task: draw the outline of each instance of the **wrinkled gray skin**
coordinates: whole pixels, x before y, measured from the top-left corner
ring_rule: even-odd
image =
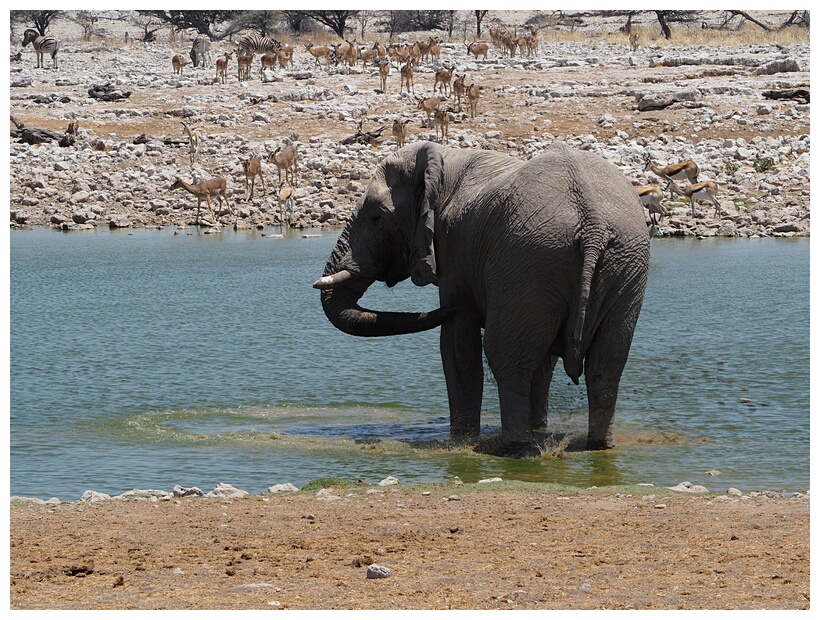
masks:
[[[483,384],[482,346],[496,380],[500,397],[503,453],[524,456],[537,455],[533,431],[546,427],[549,384],[557,358],[562,357],[566,372],[576,384],[584,373],[589,403],[588,449],[605,449],[613,446],[613,421],[620,377],[625,365],[645,291],[649,262],[649,240],[642,206],[630,183],[619,171],[598,156],[557,144],[529,162],[491,151],[446,148],[426,141],[405,147],[381,161],[360,204],[339,239],[315,288],[320,288],[324,312],[338,329],[359,336],[377,336],[416,332],[441,326],[440,344],[449,400],[452,436],[457,439],[478,437]],[[357,302],[376,279],[392,286],[408,277],[419,286],[433,283],[439,286],[441,308],[428,313],[382,313],[362,309]]]

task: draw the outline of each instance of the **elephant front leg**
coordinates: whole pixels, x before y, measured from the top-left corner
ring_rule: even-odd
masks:
[[[451,436],[458,440],[478,438],[480,431],[480,414],[482,401],[483,383],[482,347],[480,325],[476,320],[463,317],[457,317],[442,325],[440,340],[441,353],[448,394],[451,424]]]

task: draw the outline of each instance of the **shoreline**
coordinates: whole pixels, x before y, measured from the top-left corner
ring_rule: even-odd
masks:
[[[362,487],[332,486],[305,492],[231,498],[177,498],[170,501],[111,501],[11,508],[10,536],[10,608],[15,609],[557,609],[808,609],[810,605],[809,498],[702,496],[644,487],[579,490],[501,481],[482,484],[399,485]]]

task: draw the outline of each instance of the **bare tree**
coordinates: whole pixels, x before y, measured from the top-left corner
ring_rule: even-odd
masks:
[[[376,12],[369,10],[361,10],[357,12],[356,19],[360,27],[360,35],[363,40],[365,37],[365,32],[368,26],[376,16]]]
[[[97,23],[99,18],[90,11],[80,10],[82,11],[76,11],[73,15],[69,14],[67,15],[67,19],[81,26],[83,30],[83,39],[86,41],[90,40],[94,33],[94,29]]]
[[[10,11],[10,19],[12,23],[19,23],[25,26],[33,26],[41,36],[45,36],[51,23],[63,17],[64,12],[57,10],[37,10],[35,11]]]
[[[335,32],[340,38],[344,38],[344,34],[347,26],[347,21],[351,18],[356,16],[359,12],[355,10],[330,10],[328,11],[294,11],[286,13],[294,13],[300,16],[308,17],[326,26]]]
[[[476,10],[474,11],[476,22],[476,37],[481,37],[481,24],[484,18],[487,14],[489,10]]]
[[[801,11],[797,10],[793,11],[789,18],[780,28],[781,29],[791,26],[795,25],[799,26],[810,27],[810,18],[809,11]]]
[[[200,34],[206,34],[212,39],[219,39],[224,38],[225,34],[217,31],[217,25],[232,19],[239,12],[234,10],[191,11],[171,10],[137,10],[140,15],[152,17],[162,22],[172,24],[177,30],[194,29]]]
[[[259,11],[239,11],[234,19],[232,19],[223,32],[223,37],[232,35],[245,30],[256,32],[263,36],[267,36],[275,30],[277,24],[281,21],[283,13],[279,11],[257,10]]]

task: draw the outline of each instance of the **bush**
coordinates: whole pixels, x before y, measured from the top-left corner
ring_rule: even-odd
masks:
[[[768,170],[774,167],[774,161],[772,157],[766,157],[755,160],[753,164],[754,169],[758,172],[763,172]]]

